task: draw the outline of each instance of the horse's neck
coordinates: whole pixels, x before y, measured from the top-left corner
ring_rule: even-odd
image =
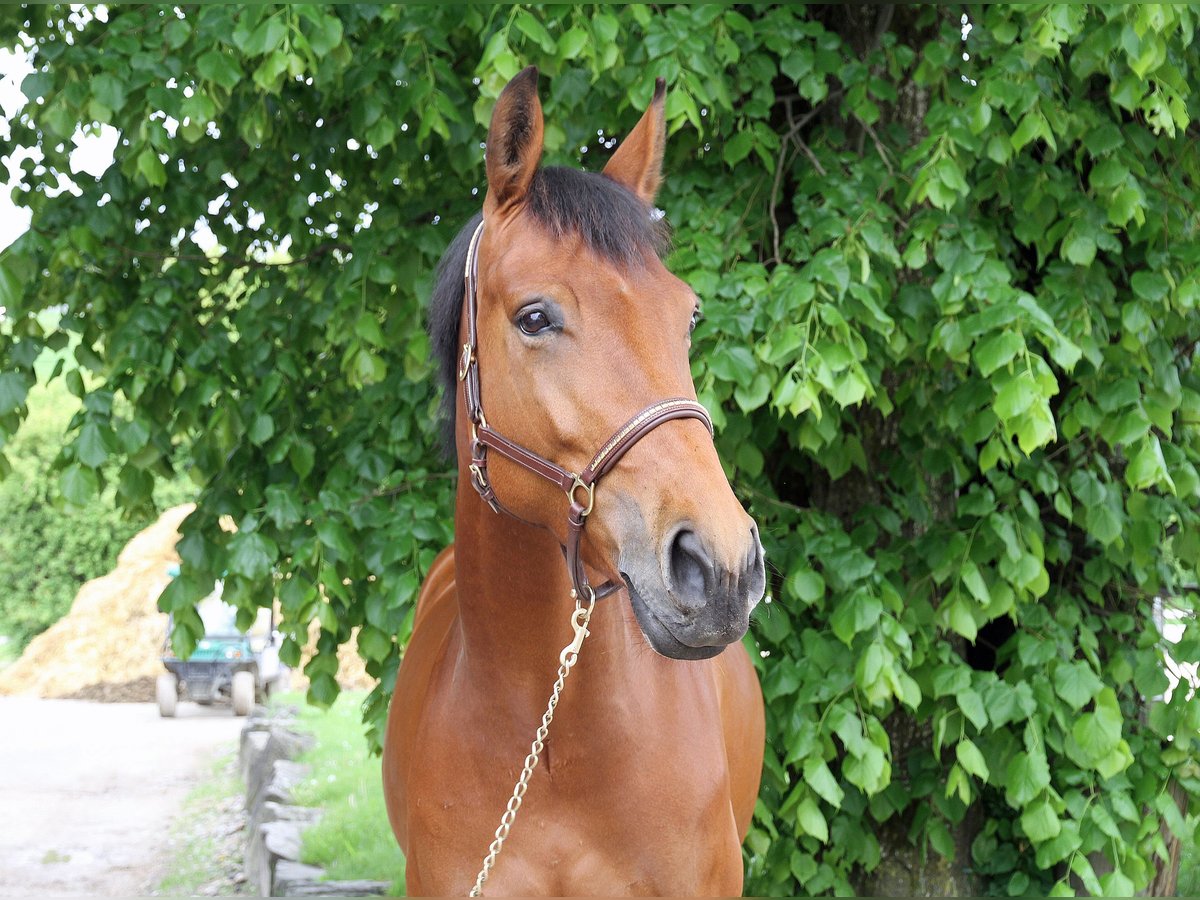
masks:
[[[502,685],[504,694],[520,704],[544,704],[559,663],[559,654],[573,636],[570,621],[575,602],[570,598],[571,584],[560,546],[551,532],[491,511],[466,484],[460,490],[456,512],[456,580],[463,645],[462,674],[492,690]],[[598,602],[587,639],[581,652],[593,677],[572,679],[580,683],[572,692],[579,704],[600,669],[629,672],[624,663],[632,648],[630,625],[619,606],[623,598],[616,596]]]

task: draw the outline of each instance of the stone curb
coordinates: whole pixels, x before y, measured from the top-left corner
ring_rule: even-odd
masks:
[[[314,744],[311,736],[299,733],[288,727],[296,711],[290,708],[273,717],[263,707],[257,707],[241,732],[239,747],[239,771],[246,785],[245,805],[247,820],[246,877],[263,897],[322,897],[387,896],[390,883],[363,880],[347,881],[325,881],[323,869],[299,862],[303,831],[320,819],[323,810],[292,805],[292,791],[308,775],[308,767],[295,762],[294,758]]]

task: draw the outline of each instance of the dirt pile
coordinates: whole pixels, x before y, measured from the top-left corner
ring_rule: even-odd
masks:
[[[168,567],[179,560],[175,550],[180,525],[194,507],[188,504],[165,511],[158,521],[135,536],[122,551],[113,572],[83,584],[68,614],[32,641],[20,659],[0,673],[0,694],[32,694],[43,697],[72,697],[120,700],[153,700],[153,679],[162,669],[160,658],[168,617],[157,610],[157,598],[169,582]]]
[[[157,522],[134,537],[123,550],[113,571],[82,586],[68,614],[32,641],[20,659],[0,672],[0,695],[30,694],[46,698],[64,698],[122,702],[154,701],[154,680],[164,669],[160,662],[168,618],[156,608],[158,597],[170,581],[169,567],[180,562],[174,546],[179,539],[178,529],[194,507],[188,503],[164,512]],[[338,682],[346,689],[370,689],[376,682],[366,674],[353,638],[339,650]],[[307,662],[316,642],[318,625],[313,622],[303,662]],[[306,690],[307,681],[299,671],[293,674],[292,688]]]

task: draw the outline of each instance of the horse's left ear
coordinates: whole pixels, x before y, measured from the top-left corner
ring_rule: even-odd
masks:
[[[648,204],[653,204],[662,179],[662,164],[666,141],[665,102],[666,84],[664,78],[658,78],[650,105],[630,134],[619,146],[603,170],[603,174],[627,187]]]
[[[488,187],[484,205],[484,217],[513,208],[524,200],[538,166],[543,150],[543,114],[537,91],[538,69],[531,65],[513,77],[497,99],[490,124],[486,148],[486,171]]]

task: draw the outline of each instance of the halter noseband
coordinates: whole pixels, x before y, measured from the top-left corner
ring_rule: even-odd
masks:
[[[596,482],[611,470],[632,446],[660,425],[675,419],[692,418],[701,420],[712,434],[712,420],[702,405],[684,398],[665,399],[651,404],[629,420],[606,441],[584,469],[576,474],[504,437],[488,424],[482,410],[477,339],[477,313],[478,247],[485,224],[481,221],[470,239],[464,273],[467,333],[457,374],[463,385],[464,400],[471,427],[471,485],[495,512],[517,517],[498,501],[487,471],[487,451],[491,449],[524,468],[557,485],[569,498],[567,539],[564,551],[576,598],[585,602],[592,597],[598,599],[616,591],[619,585],[611,580],[594,590],[588,582],[581,557],[581,538],[586,519],[593,509]]]

